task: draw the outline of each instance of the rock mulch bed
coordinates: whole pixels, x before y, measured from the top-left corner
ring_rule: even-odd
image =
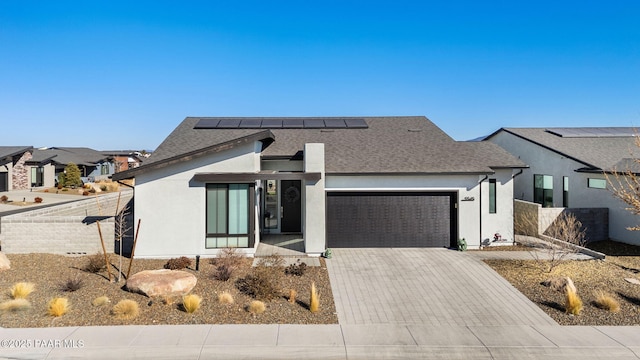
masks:
[[[522,293],[535,303],[561,325],[640,325],[640,286],[632,283],[624,279],[640,279],[640,248],[611,242],[589,244],[589,247],[607,254],[628,254],[636,256],[607,256],[606,260],[566,261],[559,265],[550,273],[546,271],[546,265],[533,260],[485,260],[488,264]],[[581,314],[576,316],[567,314],[565,310],[565,295],[541,284],[547,279],[566,276],[573,280],[584,305]],[[609,294],[620,303],[620,311],[614,314],[595,305],[596,292],[603,292]]]
[[[195,271],[195,264],[184,270],[197,276],[197,283],[191,293],[202,297],[201,307],[191,315],[181,309],[181,297],[165,297],[151,298],[124,290],[125,280],[109,282],[106,270],[96,273],[91,273],[84,270],[89,257],[71,257],[47,254],[30,254],[22,255],[8,254],[12,269],[0,272],[0,303],[10,300],[9,290],[16,282],[30,282],[35,284],[35,289],[27,298],[31,305],[28,309],[16,311],[5,311],[0,313],[0,327],[12,328],[17,327],[81,326],[120,325],[188,324],[337,324],[337,317],[327,271],[323,259],[320,267],[308,267],[303,276],[285,275],[283,267],[280,279],[281,296],[266,302],[265,313],[253,315],[245,309],[254,299],[238,290],[236,281],[252,271],[251,259],[243,259],[228,281],[215,280],[213,275],[217,268],[206,259],[201,259],[199,271]],[[135,301],[139,307],[139,316],[129,320],[120,319],[112,314],[113,306],[124,298]],[[47,314],[47,305],[53,297],[67,297],[71,308],[68,313],[59,317],[53,317]],[[167,260],[148,260],[136,259],[133,263],[131,274],[144,270],[162,269]],[[312,281],[316,285],[320,298],[320,310],[314,314],[308,310],[309,296]],[[235,301],[232,305],[218,303],[218,295],[225,291],[231,293]],[[73,292],[67,292],[62,289],[70,279],[82,282],[81,288]],[[110,303],[96,307],[91,303],[100,296],[108,296]],[[111,254],[112,273],[117,274],[118,255]],[[291,288],[297,292],[297,301],[291,304],[287,298]],[[122,264],[126,274],[129,258],[122,258]]]

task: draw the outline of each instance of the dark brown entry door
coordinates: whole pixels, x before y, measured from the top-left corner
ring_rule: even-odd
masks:
[[[290,232],[301,232],[301,180],[282,180],[280,185],[281,193],[281,232],[285,233]]]

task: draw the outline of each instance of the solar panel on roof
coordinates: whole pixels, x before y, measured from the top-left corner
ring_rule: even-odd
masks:
[[[275,129],[279,128],[292,129],[358,129],[369,128],[364,118],[358,118],[200,118],[193,129]]]
[[[262,120],[260,119],[250,118],[252,119],[242,119],[240,123],[239,128],[260,128],[261,126]]]
[[[324,121],[321,119],[304,119],[304,128],[324,128],[326,127]]]
[[[241,120],[239,119],[221,119],[218,125],[218,128],[238,128],[240,124]]]
[[[638,135],[638,129],[631,127],[580,127],[578,128],[551,128],[544,130],[550,133],[565,138],[583,138],[606,137],[629,137]]]
[[[197,129],[208,129],[215,128],[217,127],[220,120],[218,119],[207,118],[203,118],[198,121],[198,122],[194,128]]]
[[[328,128],[346,128],[346,124],[344,119],[326,119],[324,120],[325,124],[325,127]]]
[[[304,120],[302,119],[296,119],[290,118],[288,119],[284,119],[283,122],[283,127],[286,128],[304,128]]]
[[[346,124],[348,128],[368,128],[368,126],[364,119],[358,118],[347,118],[349,119],[345,119],[345,124]]]

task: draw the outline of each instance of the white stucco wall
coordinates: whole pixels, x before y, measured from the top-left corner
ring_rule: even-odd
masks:
[[[206,184],[192,181],[194,174],[202,172],[255,172],[259,170],[260,162],[259,154],[260,143],[245,145],[220,153],[202,157],[143,173],[136,177],[135,197],[135,212],[136,222],[140,219],[141,223],[135,255],[136,257],[161,258],[202,255],[204,256],[217,254],[217,249],[205,249],[206,221]]]
[[[626,230],[627,227],[640,224],[640,218],[625,210],[625,205],[613,196],[609,190],[604,189],[588,188],[587,183],[587,178],[605,179],[604,175],[581,173],[574,171],[585,166],[583,164],[506,132],[502,131],[488,140],[495,143],[519,158],[529,166],[523,173],[515,178],[514,189],[514,198],[533,202],[533,182],[534,174],[553,175],[553,197],[554,207],[563,207],[563,176],[567,176],[569,180],[569,208],[609,208],[609,235],[611,239],[636,245],[640,244],[640,238],[637,233]]]
[[[458,238],[465,238],[469,247],[479,247],[482,240],[488,238],[493,239],[493,234],[498,232],[506,239],[513,240],[513,185],[511,168],[497,171],[480,185],[479,182],[486,176],[474,175],[420,175],[352,176],[344,176],[328,175],[325,184],[326,191],[417,191],[433,191],[454,192],[458,194]],[[497,205],[497,214],[489,214],[489,202],[488,181],[491,177],[496,179]],[[480,197],[480,190],[482,186],[482,205]]]

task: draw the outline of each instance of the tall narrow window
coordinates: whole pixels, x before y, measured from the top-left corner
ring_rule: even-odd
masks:
[[[553,207],[553,177],[550,175],[546,175],[534,174],[534,202],[540,204],[544,207]]]
[[[496,213],[496,179],[489,179],[489,213],[494,214]]]
[[[251,206],[250,188],[250,184],[211,184],[207,186],[207,208],[206,223],[207,229],[206,248],[241,247],[249,247],[250,243],[249,239],[251,224],[250,210]]]
[[[569,178],[565,176],[563,178],[563,207],[569,207]]]

